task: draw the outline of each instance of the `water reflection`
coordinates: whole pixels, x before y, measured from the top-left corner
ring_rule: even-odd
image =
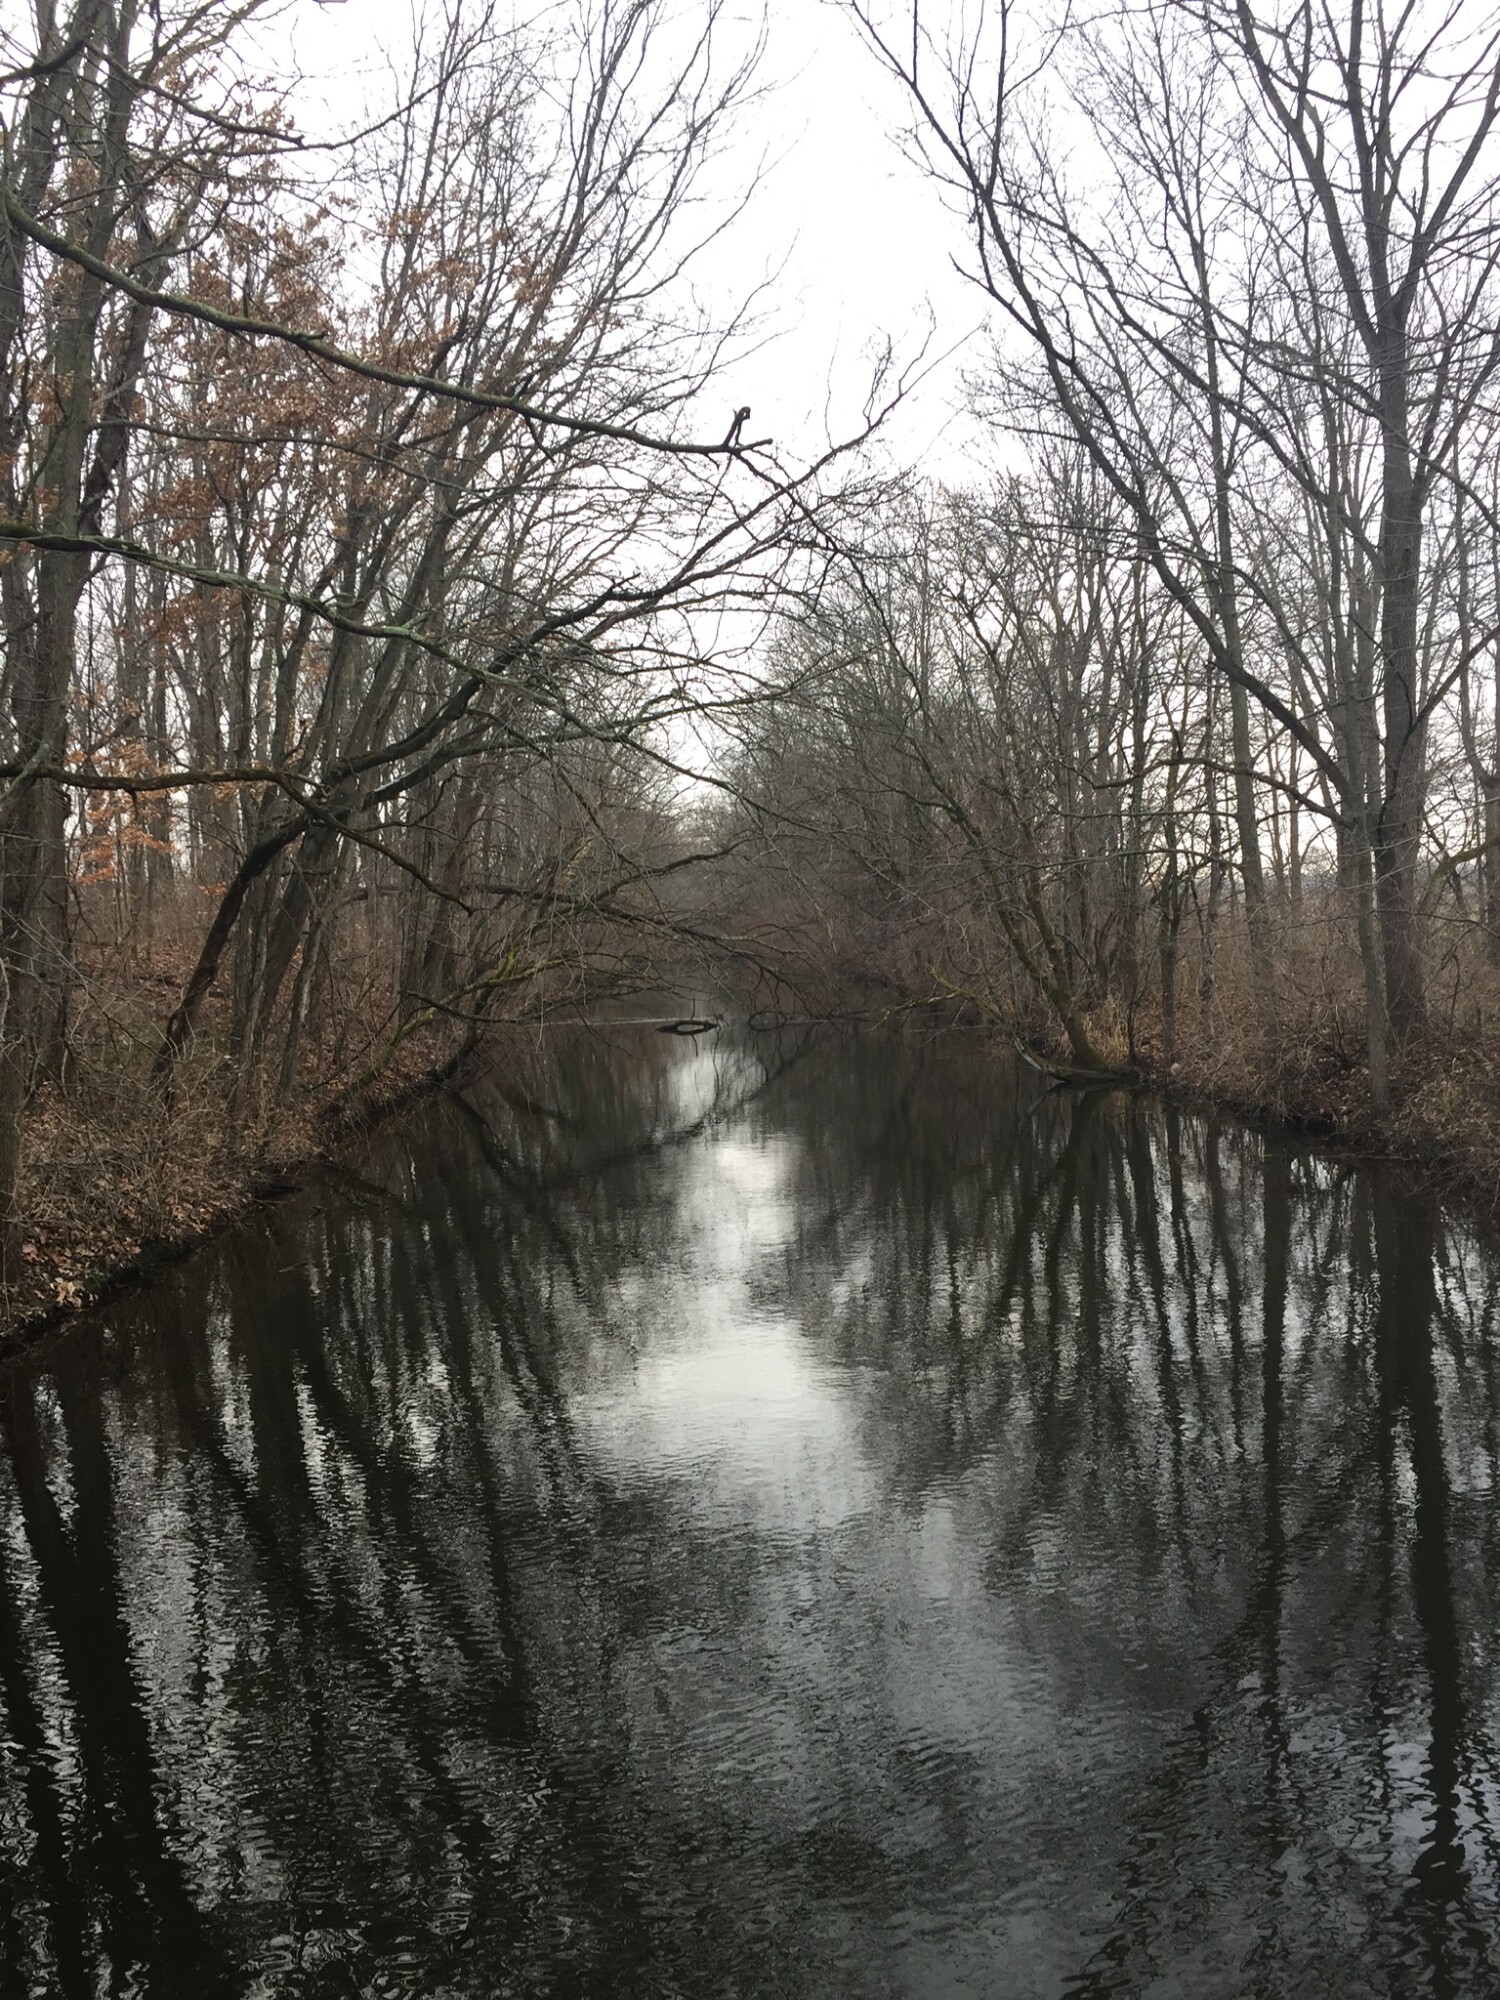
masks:
[[[1204,1122],[1101,1098],[1044,1096],[957,1036],[926,1042],[812,1036],[739,1048],[625,1034],[516,1049],[500,1080],[382,1139],[365,1166],[0,1379],[0,1993],[63,1994],[1486,1995],[1497,1991],[1496,1456],[1500,1433],[1493,1256],[1401,1186]]]

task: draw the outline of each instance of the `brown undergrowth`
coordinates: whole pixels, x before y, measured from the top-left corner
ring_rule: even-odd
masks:
[[[1500,1216],[1500,971],[1479,939],[1461,932],[1433,939],[1427,1032],[1417,1045],[1391,1056],[1391,1111],[1379,1118],[1372,1110],[1360,968],[1348,927],[1283,921],[1276,936],[1274,992],[1269,1007],[1258,999],[1243,934],[1220,940],[1209,980],[1193,958],[1183,968],[1175,1043],[1167,1047],[1158,1001],[1141,1008],[1134,1024],[1134,1065],[1146,1083],[1177,1096],[1319,1140],[1336,1151],[1400,1162],[1435,1194],[1455,1199],[1493,1219]],[[1129,1062],[1128,1037],[1117,1029],[1111,1044]]]
[[[1397,1160],[1433,1192],[1500,1219],[1500,970],[1490,938],[1460,912],[1428,920],[1424,939],[1428,1024],[1417,1044],[1391,1057],[1391,1111],[1378,1119],[1371,1108],[1363,976],[1352,907],[1337,893],[1308,894],[1295,907],[1285,903],[1275,913],[1270,941],[1271,992],[1268,998],[1254,979],[1242,911],[1222,914],[1210,933],[1184,930],[1177,967],[1174,1029],[1167,1031],[1157,957],[1143,936],[1133,1002],[1112,1001],[1088,1011],[1089,1036],[1114,1075],[1195,1105],[1306,1136],[1351,1156]],[[807,981],[830,1011],[888,1020],[929,1005],[990,1026],[1064,1072],[1075,1062],[1053,1015],[1002,956],[988,962],[972,934],[958,938],[947,923],[928,923],[899,941],[852,933],[842,944],[832,987]]]
[[[324,1046],[310,1038],[293,1088],[280,1094],[266,1082],[236,1090],[223,1054],[224,1002],[211,1003],[200,1034],[167,1090],[151,1074],[162,1019],[183,976],[182,954],[169,943],[122,961],[82,961],[61,1075],[36,1087],[28,1115],[20,1192],[19,1253],[8,1282],[0,1283],[0,1340],[14,1340],[46,1328],[182,1256],[256,1205],[291,1191],[301,1173],[445,1074],[462,1042],[455,1030],[436,1024],[402,1042],[374,1076],[351,1088],[351,1056],[375,1047],[382,1024],[357,1024]]]

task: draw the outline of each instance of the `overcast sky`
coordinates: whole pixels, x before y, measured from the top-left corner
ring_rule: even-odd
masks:
[[[740,192],[769,154],[769,168],[751,203],[698,273],[704,291],[728,301],[779,268],[764,300],[776,337],[725,380],[725,408],[751,404],[754,435],[772,435],[786,461],[815,454],[826,431],[856,426],[874,348],[888,335],[902,356],[960,350],[938,365],[892,429],[890,447],[901,460],[950,479],[963,477],[969,458],[966,425],[954,419],[964,361],[978,355],[971,334],[984,321],[983,300],[951,267],[963,235],[933,187],[901,157],[896,129],[904,107],[830,0],[768,0],[769,36],[763,74],[774,87],[766,103],[744,118],[737,146],[720,164],[726,200]],[[409,47],[412,0],[292,0],[277,25],[277,42],[306,80],[297,93],[303,128],[345,121],[382,67],[379,47]],[[526,18],[542,11],[518,0],[517,13]],[[744,14],[759,16],[758,0],[745,0]]]

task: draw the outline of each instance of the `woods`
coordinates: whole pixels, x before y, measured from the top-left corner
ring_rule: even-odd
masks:
[[[564,994],[587,972],[628,986],[670,916],[653,886],[691,861],[695,835],[671,814],[684,723],[748,698],[741,642],[705,657],[699,633],[727,609],[750,636],[839,501],[836,447],[788,468],[764,438],[724,432],[724,382],[749,334],[737,308],[714,318],[692,292],[694,256],[726,220],[698,182],[754,85],[757,46],[702,7],[690,22],[627,0],[516,28],[503,10],[458,5],[427,20],[390,96],[350,138],[308,140],[266,81],[256,6],[82,1],[11,22],[4,51],[3,608],[5,627],[0,1210],[10,1283],[25,1252],[26,1164],[42,1119],[88,1114],[163,1171],[184,1147],[250,1154],[312,1087],[350,1091],[379,1072],[414,1028],[476,1032],[509,995]]]
[[[1436,1045],[1493,1038],[1495,593],[1496,161],[1500,23],[1478,9],[1155,4],[1079,19],[1011,8],[974,20],[921,4],[879,9],[851,0],[861,38],[907,101],[913,162],[946,195],[968,276],[994,309],[992,348],[971,389],[998,471],[888,518],[798,637],[835,692],[820,712],[850,775],[834,838],[881,900],[921,911],[934,982],[1067,1043],[1077,1064],[1177,1058],[1188,959],[1198,981],[1200,1066],[1227,1035],[1247,1044],[1235,1091],[1269,1101],[1323,1089],[1318,1067],[1360,1072],[1359,1104],[1383,1119],[1422,1088]]]
[[[762,437],[735,374],[764,335],[753,277],[728,301],[696,272],[756,189],[721,163],[763,116],[767,37],[728,6],[608,0],[526,22],[470,0],[428,14],[382,99],[316,133],[276,77],[271,13],[229,0],[44,0],[4,21],[0,495],[0,1233],[7,1297],[72,1296],[88,1258],[193,1226],[252,1163],[311,1144],[305,1120],[472,1047],[491,1024],[692,976],[773,1011],[964,1007],[1084,1072],[1129,1067],[1344,1126],[1413,1118],[1438,1137],[1500,1105],[1500,558],[1496,442],[1500,18],[1481,8],[1163,0],[1088,16],[844,0],[850,55],[906,109],[907,175],[921,177],[989,326],[969,352],[966,475],[938,481],[879,439],[911,381],[877,349],[857,435]],[[90,1249],[83,1218],[105,1184],[114,1233]]]

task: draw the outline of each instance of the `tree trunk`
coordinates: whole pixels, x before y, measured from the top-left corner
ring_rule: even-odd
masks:
[[[1427,1022],[1418,933],[1418,869],[1426,790],[1425,721],[1420,712],[1418,660],[1421,506],[1411,467],[1406,345],[1403,331],[1390,332],[1380,375],[1383,478],[1380,550],[1381,615],[1381,693],[1384,729],[1384,787],[1374,853],[1388,1014],[1394,1048],[1404,1054],[1425,1037]]]

